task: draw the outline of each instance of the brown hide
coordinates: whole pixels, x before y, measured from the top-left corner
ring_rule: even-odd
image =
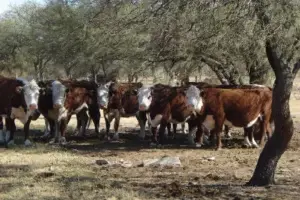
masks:
[[[64,104],[65,108],[69,111],[67,112],[70,113],[72,112],[82,105],[82,104],[90,102],[89,101],[89,95],[88,90],[87,90],[84,88],[74,87],[76,88],[69,88],[69,91],[66,96],[65,105]]]
[[[135,114],[138,110],[138,106],[137,89],[143,86],[142,85],[141,83],[112,83],[109,88],[109,95],[108,110],[113,109],[117,109],[119,110],[124,109],[125,113],[122,114],[126,114],[130,115]]]
[[[269,89],[228,89],[210,88],[206,88],[202,90],[201,95],[203,99],[203,105],[201,115],[201,124],[207,115],[213,115],[216,125],[215,130],[217,134],[218,140],[218,148],[222,147],[221,146],[221,141],[219,135],[222,129],[225,119],[231,122],[234,126],[239,127],[246,127],[248,123],[255,119],[259,114],[262,114],[264,119],[263,124],[263,131],[262,129],[263,136],[266,131],[270,131],[269,123],[271,115],[272,93]]]
[[[16,79],[12,78],[8,78],[1,76],[0,77],[0,93],[2,97],[1,99],[0,97],[0,114],[5,115],[9,115],[11,110],[11,107],[18,107],[22,106],[25,110],[27,108],[23,94],[19,92],[17,92],[17,87],[19,86],[23,86],[24,84],[20,81]]]

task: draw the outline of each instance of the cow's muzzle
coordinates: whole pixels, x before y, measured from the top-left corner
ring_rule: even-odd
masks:
[[[30,104],[29,107],[30,110],[32,111],[37,109],[37,104]]]
[[[62,108],[62,105],[60,104],[54,104],[53,107],[54,109],[58,109]]]
[[[140,105],[139,108],[140,111],[145,111],[146,110],[146,106],[144,105]]]

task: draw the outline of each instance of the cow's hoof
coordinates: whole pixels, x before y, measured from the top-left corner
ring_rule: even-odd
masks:
[[[259,148],[259,145],[255,143],[254,143],[250,146],[253,148]]]
[[[243,143],[242,146],[244,148],[250,148],[251,146],[251,145]]]
[[[54,144],[55,142],[55,138],[51,138],[53,139],[50,139],[49,144]]]
[[[220,147],[215,148],[216,151],[219,151],[223,149]]]
[[[114,134],[113,138],[111,139],[115,140],[119,140],[119,135],[118,134]]]
[[[202,146],[202,144],[200,143],[196,143],[194,144],[196,148],[201,148]]]
[[[62,145],[66,145],[67,143],[66,138],[65,137],[61,137],[60,141],[58,142]]]
[[[26,139],[24,143],[24,145],[28,147],[28,146],[32,146],[32,144],[29,139]]]
[[[150,147],[156,147],[157,145],[157,143],[156,142],[152,142],[148,145],[150,145]]]
[[[15,145],[14,140],[10,140],[7,144],[9,146],[14,146]]]

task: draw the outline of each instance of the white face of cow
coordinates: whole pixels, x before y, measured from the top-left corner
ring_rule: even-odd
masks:
[[[151,88],[149,87],[143,87],[138,90],[138,95],[139,109],[140,111],[144,111],[148,110],[152,101],[151,90]]]
[[[108,103],[108,99],[109,87],[106,83],[105,85],[100,85],[102,86],[98,87],[97,92],[97,100],[100,107],[101,108],[107,108]]]
[[[53,107],[56,108],[60,108],[64,106],[65,97],[66,89],[66,88],[61,82],[57,81],[53,81],[51,85],[52,93]]]
[[[200,109],[201,111],[203,105],[203,101],[200,95],[200,91],[197,87],[192,85],[193,86],[190,86],[186,92],[187,99],[188,103],[189,106],[193,107],[193,108],[196,112],[200,112]]]
[[[32,111],[37,109],[38,108],[38,104],[39,92],[40,89],[35,80],[31,80],[30,82],[22,87],[25,101],[28,109]]]

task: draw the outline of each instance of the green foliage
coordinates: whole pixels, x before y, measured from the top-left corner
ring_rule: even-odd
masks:
[[[185,79],[191,75],[197,74],[202,67],[206,65],[216,74],[219,79],[224,79],[232,83],[242,83],[245,76],[249,76],[250,83],[265,83],[270,72],[270,68],[265,52],[265,40],[272,36],[277,44],[282,46],[282,53],[286,55],[287,60],[297,59],[299,28],[299,15],[297,11],[299,4],[292,1],[280,1],[276,2],[269,0],[264,3],[253,1],[214,1],[148,0],[132,1],[102,0],[98,1],[90,0],[48,0],[42,5],[35,3],[29,2],[6,13],[0,19],[0,69],[4,72],[15,74],[15,72],[35,74],[36,79],[53,78],[64,76],[79,78],[101,74],[105,76],[116,74],[130,81],[137,76],[148,76],[156,69],[162,69],[172,78]],[[259,17],[262,9],[266,11],[273,23],[263,26]]]

